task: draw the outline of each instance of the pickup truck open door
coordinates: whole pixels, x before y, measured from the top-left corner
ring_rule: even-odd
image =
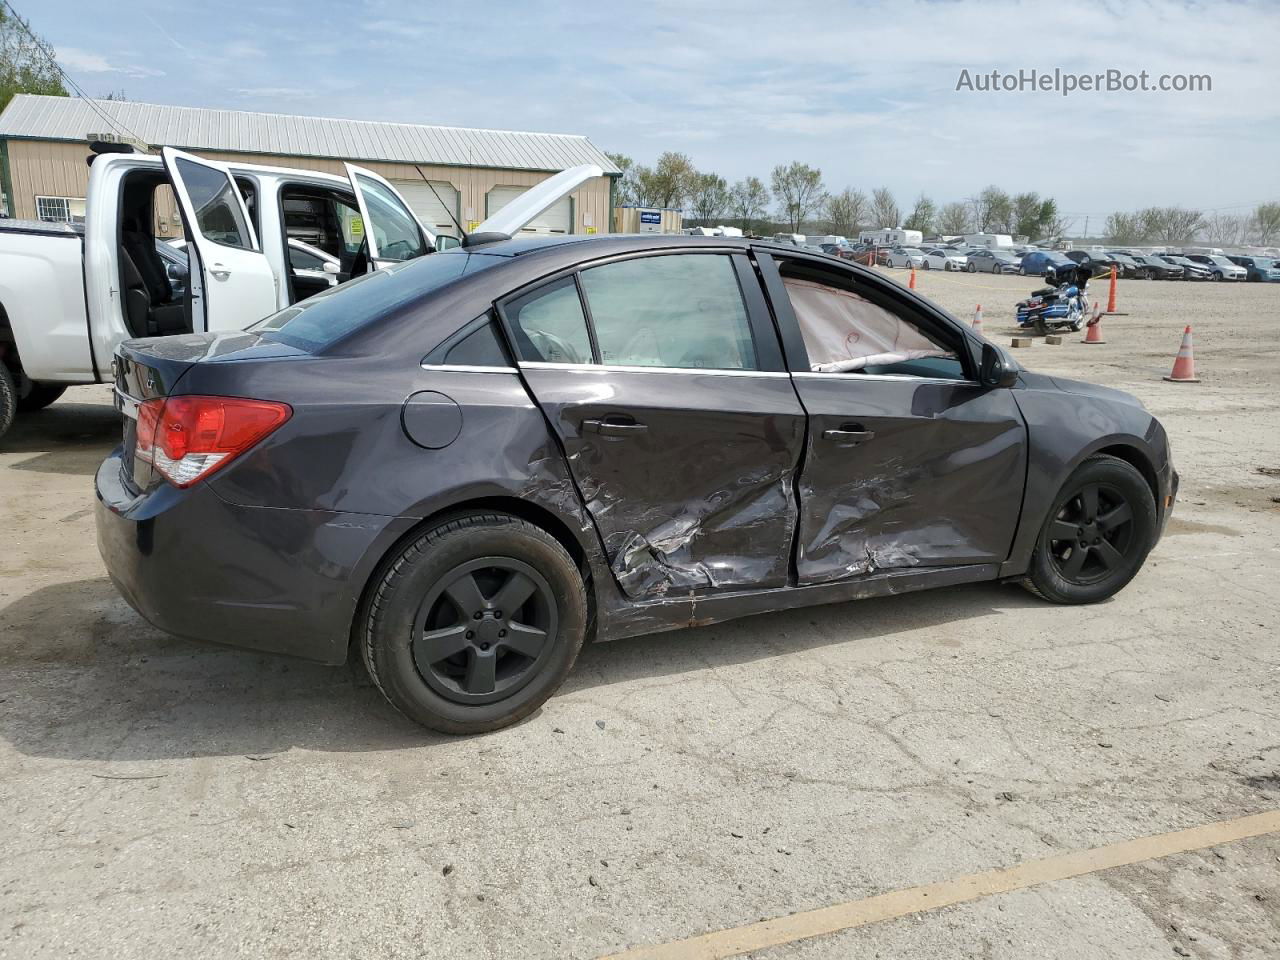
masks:
[[[277,310],[277,279],[262,249],[245,202],[228,166],[167,147],[161,153],[176,196],[186,236],[190,266],[189,295],[192,331],[239,330]]]
[[[343,164],[355,193],[361,218],[360,228],[364,236],[365,251],[370,269],[379,269],[432,252],[436,249],[436,237],[422,225],[406,201],[387,180],[370,170],[348,163]]]

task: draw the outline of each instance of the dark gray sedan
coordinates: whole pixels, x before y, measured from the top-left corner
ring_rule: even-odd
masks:
[[[1135,398],[1119,391],[1030,372],[935,305],[871,270],[792,247],[708,237],[498,238],[391,267],[294,305],[243,332],[126,341],[115,355],[117,405],[125,414],[124,440],[96,473],[98,545],[114,583],[144,618],[179,635],[341,664],[354,648],[389,701],[415,721],[453,734],[492,730],[532,714],[568,675],[582,644],[786,609],[979,581],[1019,582],[1050,602],[1089,603],[1107,599],[1135,576],[1166,523],[1178,485],[1164,429]]]

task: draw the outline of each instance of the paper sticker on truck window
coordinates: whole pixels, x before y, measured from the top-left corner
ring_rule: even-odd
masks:
[[[354,237],[362,236],[364,232],[362,217],[354,216],[349,220],[349,233]]]

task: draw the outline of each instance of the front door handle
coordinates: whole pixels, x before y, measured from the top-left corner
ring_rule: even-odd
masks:
[[[864,428],[862,424],[854,423],[842,424],[840,428],[824,430],[823,435],[824,439],[843,444],[854,445],[874,439],[875,433]]]
[[[224,280],[231,275],[231,271],[223,265],[219,263],[214,263],[210,269],[210,272],[212,276],[220,280]]]
[[[600,420],[591,419],[582,421],[583,432],[596,433],[604,436],[619,437],[630,436],[647,431],[647,425],[637,422],[630,417],[612,415]]]

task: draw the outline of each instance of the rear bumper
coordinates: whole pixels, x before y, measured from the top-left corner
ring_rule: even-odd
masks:
[[[121,457],[118,448],[101,464],[95,480],[97,545],[112,581],[133,608],[156,627],[183,637],[332,663],[346,660],[350,627],[364,585],[384,546],[394,542],[404,521],[371,515],[239,506],[222,499],[205,483],[184,491],[165,485],[136,497],[121,482]]]

